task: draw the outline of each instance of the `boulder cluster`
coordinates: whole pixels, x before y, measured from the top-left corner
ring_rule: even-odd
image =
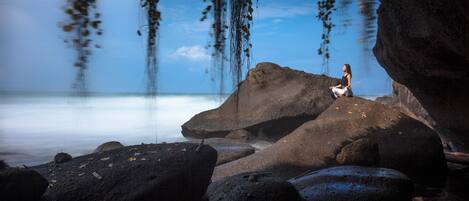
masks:
[[[234,92],[229,99],[218,108],[198,114],[182,126],[184,135],[199,139],[178,143],[148,144],[126,146],[114,141],[102,144],[93,153],[73,158],[68,153],[58,153],[52,162],[34,167],[13,168],[3,164],[0,173],[0,200],[13,201],[32,200],[59,201],[83,201],[87,200],[122,201],[156,200],[173,201],[247,201],[362,200],[412,200],[414,189],[412,179],[424,177],[444,175],[447,168],[441,141],[437,133],[425,124],[407,115],[398,108],[357,97],[343,97],[335,100],[329,95],[328,86],[336,84],[337,79],[305,73],[271,63],[261,63],[250,72],[238,91]],[[272,142],[271,146],[260,150],[250,145],[259,140]]]
[[[252,70],[236,92],[219,108],[198,114],[182,126],[184,135],[196,138],[187,142],[125,146],[115,141],[102,144],[93,153],[73,158],[67,153],[58,153],[52,162],[34,167],[13,168],[3,164],[0,173],[0,200],[13,201],[31,200],[68,201],[102,200],[107,201],[137,201],[141,200],[188,201],[245,201],[362,200],[411,200],[414,187],[411,179],[445,174],[446,166],[441,140],[436,132],[422,122],[408,116],[398,108],[357,97],[343,97],[335,100],[329,95],[328,86],[336,84],[336,79],[297,71],[271,63],[261,63]],[[259,140],[272,142],[271,146],[261,150],[250,145]]]

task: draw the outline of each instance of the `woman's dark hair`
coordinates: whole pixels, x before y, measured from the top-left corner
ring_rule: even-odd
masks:
[[[350,64],[344,64],[344,66],[346,67],[346,71],[351,77],[352,75],[352,73]]]

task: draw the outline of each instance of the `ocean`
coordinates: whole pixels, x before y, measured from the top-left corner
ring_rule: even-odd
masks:
[[[11,94],[9,95],[0,95],[0,159],[4,160],[9,164],[15,166],[23,164],[29,166],[40,164],[53,160],[54,155],[59,152],[65,152],[75,156],[91,153],[97,146],[108,141],[118,141],[125,145],[131,145],[145,143],[178,142],[187,140],[181,135],[181,125],[200,112],[218,107],[227,96],[213,95],[159,95],[155,98],[146,97],[142,95],[107,95],[80,97],[81,96],[51,95]],[[366,99],[374,99],[374,96],[367,96]]]
[[[59,152],[65,152],[75,156],[91,153],[99,145],[108,141],[118,141],[125,145],[131,145],[145,143],[176,142],[187,140],[181,135],[181,125],[197,113],[218,107],[222,102],[224,98],[219,95],[160,95],[155,98],[146,97],[142,95],[122,95],[90,96],[84,97],[60,95],[0,95],[0,159],[4,160],[11,165],[35,165],[53,160],[54,155]]]

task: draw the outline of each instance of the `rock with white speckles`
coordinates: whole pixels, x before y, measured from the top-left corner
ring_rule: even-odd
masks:
[[[52,163],[31,167],[51,182],[51,186],[47,190],[43,197],[43,201],[95,201],[144,201],[148,200],[181,201],[192,201],[199,200],[204,194],[209,183],[217,158],[216,150],[209,146],[205,145],[200,148],[198,152],[195,151],[198,145],[186,143],[171,143],[166,144],[155,144],[131,146],[77,157],[67,163],[57,164]]]

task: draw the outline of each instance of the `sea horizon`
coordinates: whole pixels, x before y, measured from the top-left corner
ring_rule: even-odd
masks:
[[[229,96],[217,94],[188,94],[174,93],[158,94],[156,98],[137,93],[104,93],[88,94],[88,96],[74,96],[69,93],[34,93],[16,92],[0,93],[0,158],[12,165],[35,165],[51,161],[57,152],[66,152],[75,157],[90,153],[100,144],[110,141],[118,141],[125,145],[131,145],[144,143],[179,142],[188,140],[181,133],[181,125],[198,113],[218,107]],[[361,96],[367,99],[374,100],[377,96]]]

